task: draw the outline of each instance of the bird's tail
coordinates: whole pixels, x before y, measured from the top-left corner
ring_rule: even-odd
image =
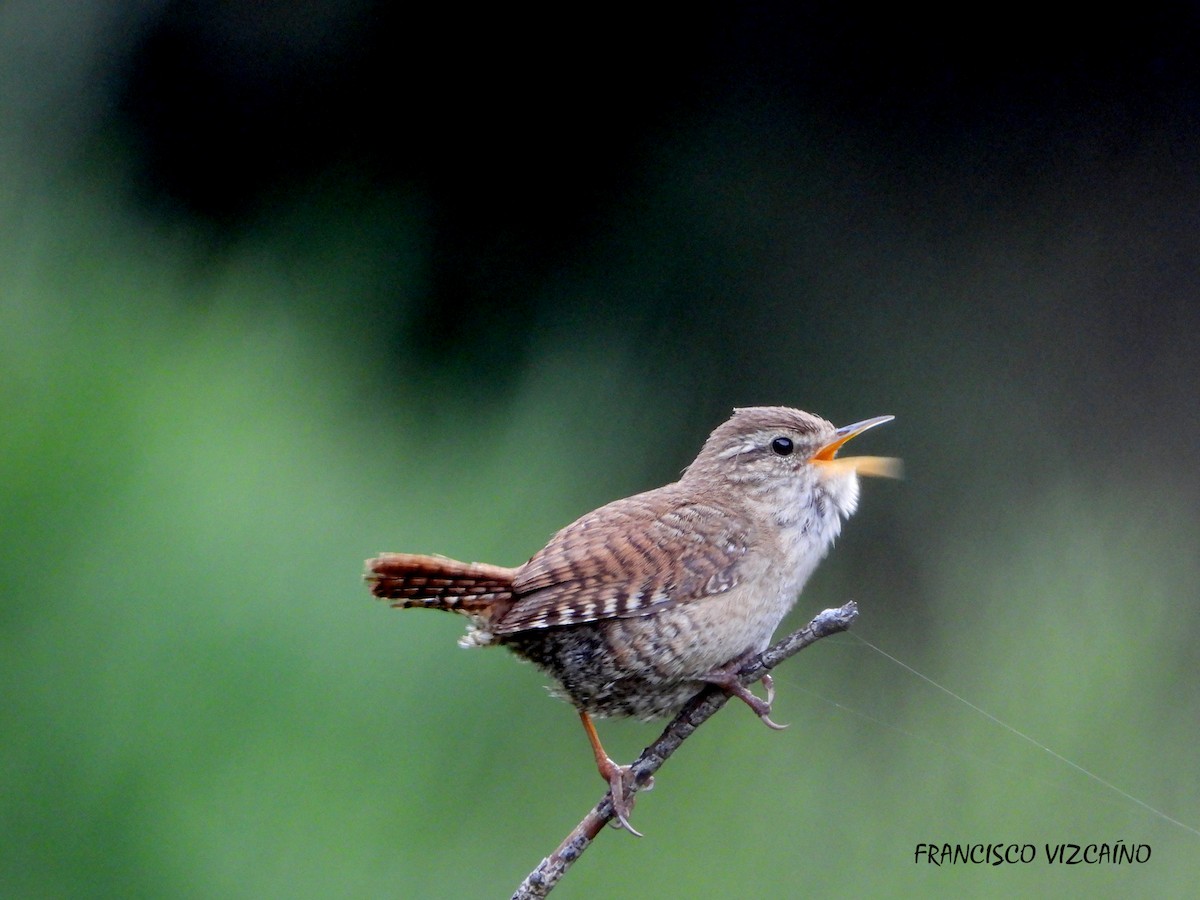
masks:
[[[365,576],[375,597],[391,601],[391,606],[408,608],[413,607],[439,609],[473,615],[485,613],[498,604],[506,605],[511,599],[514,569],[481,563],[467,563],[440,556],[397,553],[385,553],[366,562],[367,572]]]

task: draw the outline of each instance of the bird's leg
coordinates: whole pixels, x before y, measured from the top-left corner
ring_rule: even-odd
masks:
[[[765,687],[767,695],[765,700],[758,697],[739,681],[737,673],[744,661],[739,659],[728,665],[709,673],[703,680],[718,686],[731,697],[735,697],[745,702],[766,725],[775,730],[782,730],[789,726],[776,723],[770,717],[775,691],[772,675],[766,674],[761,679]]]
[[[616,824],[635,836],[643,836],[640,832],[633,828],[629,821],[629,817],[632,812],[635,794],[628,789],[632,787],[632,766],[620,766],[609,757],[603,748],[594,725],[589,714],[583,710],[579,710],[580,718],[593,750],[600,776],[608,782],[612,798],[613,813],[616,818]],[[646,790],[651,786],[647,782]]]

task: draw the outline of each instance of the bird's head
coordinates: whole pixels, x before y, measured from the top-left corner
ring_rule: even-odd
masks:
[[[893,416],[880,416],[839,428],[814,414],[786,407],[750,407],[736,409],[732,417],[712,432],[700,454],[684,474],[689,478],[710,478],[719,483],[733,483],[756,495],[785,492],[784,508],[810,504],[824,506],[827,499],[842,517],[849,516],[856,509],[859,491],[858,476],[898,477],[901,469],[900,459],[870,456],[838,457],[839,450],[849,441],[869,429],[892,420]]]

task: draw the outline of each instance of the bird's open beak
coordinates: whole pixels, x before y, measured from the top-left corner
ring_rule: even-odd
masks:
[[[895,417],[887,415],[872,418],[837,429],[832,440],[821,447],[810,458],[811,462],[820,464],[828,470],[850,470],[865,476],[891,477],[896,478],[902,474],[902,461],[896,458],[870,456],[837,458],[836,454],[843,445],[858,435],[876,426],[890,421]]]

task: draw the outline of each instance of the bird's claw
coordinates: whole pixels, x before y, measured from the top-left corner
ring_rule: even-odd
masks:
[[[713,672],[706,680],[719,686],[731,697],[735,697],[746,703],[765,725],[774,730],[785,730],[789,725],[776,723],[770,718],[775,692],[773,677],[768,674],[762,678],[767,694],[765,699],[760,698],[738,680],[733,667]]]
[[[766,691],[766,696],[765,700],[760,701],[764,707],[764,711],[755,710],[765,725],[774,730],[784,730],[790,726],[787,724],[780,724],[773,721],[769,716],[775,695],[775,689],[773,677],[768,673],[761,679]]]
[[[642,833],[638,831],[630,824],[629,817],[632,812],[636,794],[631,790],[633,782],[632,766],[619,766],[609,758],[606,770],[601,772],[608,780],[614,819],[610,823],[615,827],[624,829],[634,836],[643,837]],[[654,783],[651,778],[643,789],[651,789]]]
[[[769,674],[765,674],[761,679],[767,694],[765,702],[769,708],[772,704],[775,696],[775,689],[773,676]]]
[[[636,785],[632,766],[621,766],[614,762],[604,751],[590,715],[585,709],[579,709],[579,715],[592,748],[599,773],[608,782],[610,793],[614,827],[623,828],[633,835],[641,838],[642,834],[632,827],[629,820],[634,803]],[[650,790],[653,785],[653,776],[645,775],[641,778],[643,790]]]

